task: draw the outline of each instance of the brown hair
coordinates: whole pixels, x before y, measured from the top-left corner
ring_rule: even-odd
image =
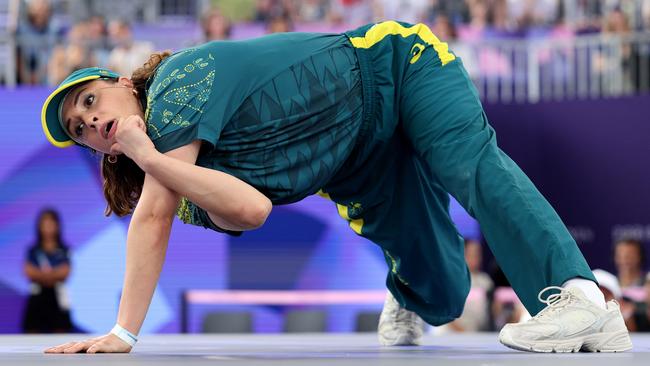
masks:
[[[141,195],[145,174],[136,163],[125,155],[119,155],[113,164],[108,160],[109,155],[105,154],[102,159],[101,164],[101,170],[103,181],[103,193],[108,205],[105,210],[105,215],[108,216],[113,213],[121,217],[132,213]],[[155,72],[158,65],[165,59],[170,56],[171,52],[166,51],[152,54],[144,65],[133,72],[131,78],[133,84],[138,96],[142,96],[141,101],[143,105],[143,109],[146,109],[146,84]]]

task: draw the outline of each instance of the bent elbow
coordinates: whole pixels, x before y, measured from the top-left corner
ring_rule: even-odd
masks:
[[[266,199],[257,206],[253,211],[251,215],[252,220],[251,225],[254,229],[261,227],[265,222],[269,215],[272,209],[272,204],[270,200]]]
[[[248,207],[242,218],[242,223],[246,230],[251,230],[256,229],[260,227],[264,224],[272,209],[272,204],[270,200],[267,199],[254,206]]]

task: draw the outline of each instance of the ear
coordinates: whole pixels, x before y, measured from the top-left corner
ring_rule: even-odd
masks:
[[[129,88],[133,88],[133,83],[130,78],[124,77],[119,77],[118,80],[118,84],[122,85]]]

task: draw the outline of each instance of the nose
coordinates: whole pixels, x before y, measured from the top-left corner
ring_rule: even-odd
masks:
[[[87,123],[86,122],[87,126],[95,129],[99,129],[99,120],[97,117],[93,117]]]
[[[85,122],[87,127],[89,128],[89,132],[93,131],[101,137],[103,137],[102,129],[102,125],[100,121],[99,123],[99,118],[95,116],[92,116]]]

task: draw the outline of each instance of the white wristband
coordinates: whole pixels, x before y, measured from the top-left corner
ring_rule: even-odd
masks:
[[[132,347],[136,344],[137,340],[138,340],[137,337],[127,330],[122,327],[118,324],[116,324],[113,328],[110,333],[113,334],[128,344]]]

